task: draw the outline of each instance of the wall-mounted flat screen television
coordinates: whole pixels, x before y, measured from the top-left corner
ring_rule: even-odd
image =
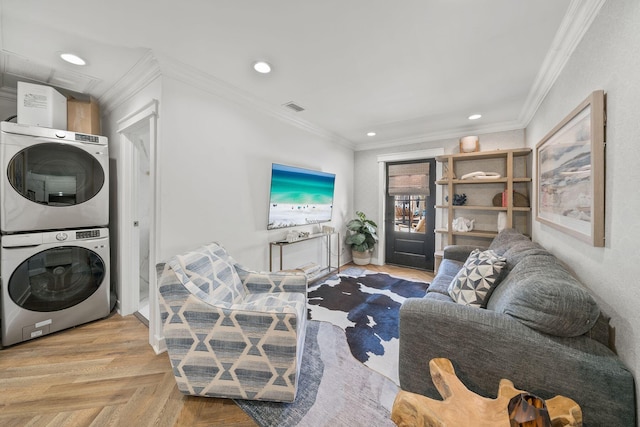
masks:
[[[326,222],[331,220],[333,203],[335,180],[335,174],[289,166],[273,163],[272,168],[270,193],[268,229],[274,229]]]

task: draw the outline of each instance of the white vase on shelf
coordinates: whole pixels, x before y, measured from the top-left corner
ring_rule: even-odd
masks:
[[[497,227],[498,232],[500,232],[506,228],[507,224],[507,213],[505,212],[499,212],[498,214]]]

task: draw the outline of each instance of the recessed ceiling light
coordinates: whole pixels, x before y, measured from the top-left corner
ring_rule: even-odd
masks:
[[[258,61],[256,62],[255,62],[253,68],[254,66],[255,71],[264,74],[271,72],[271,67],[269,63],[262,61]]]
[[[473,114],[468,117],[469,120],[476,120],[481,118],[483,116],[480,114]]]
[[[376,136],[376,132],[369,132],[368,131],[367,136],[371,137]]]
[[[63,53],[59,55],[63,60],[72,64],[77,65],[86,65],[86,61],[78,56],[74,54],[68,53]]]

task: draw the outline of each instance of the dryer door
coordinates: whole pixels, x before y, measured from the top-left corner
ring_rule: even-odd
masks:
[[[106,272],[105,262],[97,254],[85,248],[73,246],[64,246],[45,250],[32,256],[20,264],[10,277],[7,287],[10,298],[19,306],[25,309],[38,312],[48,312],[62,310],[77,305],[95,293],[103,282]]]
[[[26,148],[19,152],[12,158],[7,167],[7,173],[9,181],[15,191],[25,198],[41,205],[54,206],[70,206],[86,202],[96,196],[105,183],[105,175],[101,166],[94,156],[75,146],[50,143],[42,143]]]
[[[80,228],[104,226],[108,224],[109,209],[108,178],[108,150],[106,146],[70,141],[59,141],[22,135],[3,133],[0,148],[0,159],[4,170],[0,180],[0,230],[5,233],[72,228]]]

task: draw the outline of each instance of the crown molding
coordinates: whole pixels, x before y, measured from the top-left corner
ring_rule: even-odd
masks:
[[[572,0],[536,78],[521,112],[518,121],[522,124],[521,128],[526,128],[530,122],[567,63],[569,59],[596,17],[606,0]]]
[[[295,113],[286,111],[280,107],[274,107],[249,93],[242,90],[196,68],[165,56],[158,56],[157,59],[162,77],[172,78],[236,104],[243,107],[252,109],[275,118],[295,127],[347,148],[354,149],[355,145],[351,141],[299,117],[295,117]]]
[[[550,47],[517,120],[508,122],[499,123],[488,126],[470,129],[466,127],[449,128],[445,131],[377,142],[356,144],[355,151],[361,151],[409,145],[454,138],[458,138],[462,134],[477,133],[482,134],[517,130],[526,128],[573,53],[603,6],[606,0],[572,0]]]
[[[98,99],[104,114],[107,115],[119,106],[134,96],[141,90],[162,74],[157,61],[151,50],[148,50],[144,56],[121,78]]]
[[[509,121],[490,125],[475,127],[471,129],[467,126],[447,129],[446,131],[429,133],[402,138],[383,140],[375,143],[367,142],[355,145],[354,151],[362,151],[404,146],[452,139],[459,139],[461,135],[470,134],[485,134],[510,131],[524,129],[519,121]]]

